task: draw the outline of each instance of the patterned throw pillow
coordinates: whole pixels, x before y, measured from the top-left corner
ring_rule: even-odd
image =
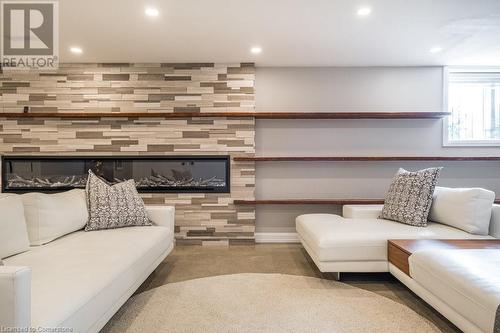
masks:
[[[85,231],[126,227],[133,226],[147,226],[152,225],[148,218],[144,203],[137,191],[134,180],[128,180],[114,185],[110,185],[102,179],[89,170],[89,175],[86,188],[88,210],[89,212],[89,219],[85,228]]]
[[[392,182],[386,197],[382,212],[380,217],[391,220],[415,226],[423,227],[427,226],[427,221],[432,202],[433,194],[439,174],[442,168],[429,168],[420,171],[410,172],[403,169],[399,169]]]

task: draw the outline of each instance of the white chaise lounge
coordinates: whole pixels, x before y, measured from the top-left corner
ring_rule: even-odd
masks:
[[[389,272],[387,249],[387,240],[392,239],[488,239],[500,236],[500,205],[494,205],[495,214],[492,214],[490,226],[490,236],[475,235],[444,224],[429,222],[428,228],[416,227],[392,221],[377,218],[380,214],[383,205],[346,205],[343,209],[343,217],[331,214],[309,214],[298,216],[296,220],[296,229],[302,244],[321,272]]]

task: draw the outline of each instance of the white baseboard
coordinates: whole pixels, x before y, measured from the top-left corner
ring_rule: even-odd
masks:
[[[258,243],[300,243],[300,241],[297,233],[269,233],[263,232],[265,233],[255,233],[255,242]]]

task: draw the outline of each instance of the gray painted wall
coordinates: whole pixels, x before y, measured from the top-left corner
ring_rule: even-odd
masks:
[[[373,67],[337,68],[310,67],[306,68],[288,67],[259,67],[256,73],[256,104],[257,110],[268,111],[377,111],[440,111],[442,100],[442,67]]]
[[[264,68],[257,68],[256,81],[256,104],[259,111],[442,111],[442,67],[321,68]],[[258,120],[256,128],[256,154],[260,156],[273,155],[319,156],[436,155],[450,156],[471,155],[500,155],[499,147],[475,148],[442,147],[442,120]],[[394,173],[400,166],[411,170],[434,166],[444,166],[438,185],[461,187],[484,187],[497,192],[500,198],[500,162],[271,162],[261,162],[257,164],[256,183],[256,198],[383,198]],[[319,206],[276,206],[257,206],[256,232],[294,232],[294,217],[302,213],[321,212],[339,213],[339,207]]]

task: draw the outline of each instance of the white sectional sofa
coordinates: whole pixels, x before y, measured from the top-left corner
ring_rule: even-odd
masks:
[[[429,222],[428,227],[416,227],[388,220],[378,218],[381,212],[382,205],[346,205],[343,209],[343,217],[331,214],[309,214],[298,216],[296,220],[296,228],[302,244],[321,272],[389,272],[387,249],[387,240],[392,239],[489,239],[500,236],[500,214],[493,214],[491,221],[492,235],[476,235],[444,224]],[[500,207],[495,204],[496,210]]]
[[[343,217],[329,214],[309,214],[296,217],[296,226],[301,242],[321,272],[389,272],[458,327],[465,332],[500,332],[500,249],[437,249],[417,250],[408,257],[409,275],[388,262],[388,239],[500,239],[500,205],[492,205],[493,200],[490,193],[488,200],[481,196],[481,191],[467,191],[452,193],[448,198],[447,189],[442,189],[441,193],[446,195],[437,199],[431,211],[430,218],[448,223],[429,222],[428,227],[415,227],[379,218],[383,205],[348,205],[343,207]],[[462,200],[468,196],[477,200],[475,204]],[[475,234],[456,228],[453,226],[479,233]]]
[[[66,234],[42,245],[33,245],[26,251],[3,259],[4,266],[0,266],[0,327],[68,328],[75,332],[98,332],[124,303],[174,248],[174,208],[163,206],[147,206],[147,212],[154,226],[134,227],[86,232],[76,222],[75,213],[67,210],[61,215],[38,206],[38,213],[29,217],[30,213],[26,211],[26,218],[37,218],[51,217],[52,224],[35,232],[32,225],[27,228],[30,235],[30,243],[36,242],[41,234],[54,236],[54,230],[61,226]],[[70,206],[77,212],[79,207],[84,207],[86,202],[74,202]],[[51,198],[40,197],[49,202],[44,208],[57,206]],[[73,225],[73,232],[64,227],[65,221]],[[81,194],[68,199],[85,200],[85,196]],[[36,220],[42,224],[46,222]],[[66,200],[65,207],[69,204]]]
[[[441,313],[463,331],[468,333],[483,332],[499,332],[494,330],[496,318],[498,314],[500,302],[500,249],[453,249],[451,250],[424,250],[413,253],[409,258],[410,276],[404,273],[395,266],[390,263],[390,272],[411,290]],[[497,322],[497,331],[500,326]]]

